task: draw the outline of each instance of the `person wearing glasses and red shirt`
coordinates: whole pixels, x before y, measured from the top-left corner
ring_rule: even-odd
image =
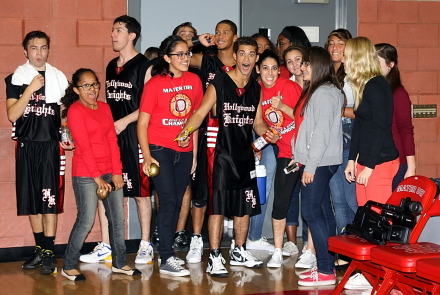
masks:
[[[160,273],[176,276],[189,276],[189,271],[181,267],[182,261],[176,258],[173,248],[174,237],[184,194],[191,174],[195,169],[196,163],[193,159],[193,146],[197,145],[197,135],[190,136],[185,140],[189,142],[189,146],[185,148],[180,147],[175,140],[175,135],[181,131],[187,120],[199,106],[203,96],[202,84],[198,76],[188,71],[192,54],[189,50],[185,41],[179,36],[171,35],[161,42],[159,53],[159,62],[151,69],[152,78],[146,83],[142,97],[137,130],[139,142],[144,156],[143,171],[148,177],[152,163],[160,167],[160,174],[152,179],[160,200],[157,217],[160,243],[158,248],[160,257]]]

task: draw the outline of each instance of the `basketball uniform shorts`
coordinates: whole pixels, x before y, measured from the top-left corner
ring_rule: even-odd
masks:
[[[63,213],[65,165],[66,161],[64,151],[60,146],[59,141],[32,141],[18,138],[16,148],[16,183],[17,215],[51,214]]]
[[[118,144],[120,148],[121,159],[123,168],[124,192],[124,196],[131,197],[150,197],[150,183],[148,177],[143,173],[142,168],[144,159],[137,139],[137,133],[136,124],[129,124],[125,130],[117,136],[118,138]]]
[[[218,190],[214,189],[213,192],[212,198],[209,203],[209,214],[214,215],[223,215],[229,217],[242,217],[246,215],[256,215],[261,213],[261,209],[258,190],[257,185],[242,189],[230,190]]]

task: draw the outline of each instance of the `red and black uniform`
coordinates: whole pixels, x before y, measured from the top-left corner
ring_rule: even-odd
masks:
[[[144,55],[138,54],[121,67],[117,66],[118,57],[109,62],[106,71],[106,98],[111,110],[115,122],[139,109],[141,99],[144,87],[144,81],[146,72],[151,64]],[[137,121],[129,124],[124,131],[117,135],[123,167],[124,191],[124,196],[135,197],[149,197],[149,180],[142,171],[143,158],[137,138]]]
[[[253,140],[252,130],[260,99],[261,86],[254,80],[250,79],[245,88],[238,88],[229,75],[225,73],[218,76],[212,83],[215,88],[217,97],[216,108],[218,123],[218,132],[214,155],[212,181],[213,185],[213,195],[210,204],[210,214],[243,217],[241,216],[259,214],[261,211],[257,185],[253,148],[251,144]]]
[[[200,128],[199,135],[199,139],[197,159],[197,169],[194,187],[193,201],[193,205],[198,208],[202,208],[206,206],[208,200],[212,194],[212,178],[214,154],[218,128],[218,120],[213,118],[212,118],[211,111]],[[230,66],[225,66],[217,56],[212,56],[205,53],[203,55],[200,74],[203,86],[205,92],[209,85],[217,76],[234,68]]]
[[[60,136],[59,129],[61,125],[60,112],[60,102],[46,103],[45,85],[37,91],[34,92],[23,114],[13,125],[12,137],[17,140],[16,151],[16,185],[17,215],[55,214],[63,212],[64,186],[65,160],[64,150],[59,146]],[[12,74],[5,78],[7,99],[19,99],[29,85],[16,86],[12,84]],[[45,71],[38,72],[45,77]]]

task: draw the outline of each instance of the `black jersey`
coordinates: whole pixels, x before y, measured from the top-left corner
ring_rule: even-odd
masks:
[[[215,77],[222,73],[227,72],[233,69],[235,67],[225,66],[220,60],[217,55],[211,56],[205,53],[204,53],[202,58],[201,71],[200,77],[203,85],[204,85],[204,92],[208,88],[209,84],[213,81]]]
[[[213,188],[216,190],[234,190],[246,188],[256,185],[255,166],[253,150],[251,145],[253,140],[252,135],[252,129],[260,99],[260,94],[261,90],[260,86],[255,80],[251,79],[244,88],[237,88],[236,84],[226,72],[218,76],[212,83],[216,90],[217,99],[216,106],[219,127],[215,149],[213,173]]]
[[[114,121],[116,121],[130,114],[139,109],[144,85],[145,74],[151,64],[149,60],[144,55],[140,53],[134,57],[121,67],[117,66],[118,57],[110,61],[106,69],[106,98],[112,113]]]
[[[22,138],[33,141],[41,141],[60,140],[60,136],[59,129],[61,125],[60,110],[60,106],[57,102],[51,103],[46,103],[45,86],[44,86],[37,91],[33,93],[23,114],[14,124],[13,131],[13,139]],[[19,99],[29,85],[16,86],[12,84],[12,78],[13,74],[12,74],[5,78],[7,99]],[[39,73],[45,76],[45,71],[39,71]]]

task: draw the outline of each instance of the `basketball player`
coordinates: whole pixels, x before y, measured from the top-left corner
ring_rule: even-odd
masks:
[[[274,144],[279,138],[271,132],[263,120],[261,103],[262,99],[261,88],[257,82],[251,78],[252,71],[258,58],[256,41],[248,37],[237,38],[234,47],[234,58],[237,66],[229,72],[220,74],[208,87],[200,107],[191,117],[185,125],[178,137],[182,137],[189,127],[196,129],[200,126],[207,114],[211,111],[212,117],[218,119],[218,132],[214,155],[212,175],[213,194],[210,201],[209,234],[211,252],[209,258],[207,273],[214,277],[224,277],[229,274],[223,265],[225,261],[220,251],[220,244],[224,216],[234,216],[235,247],[231,253],[230,265],[237,265],[249,267],[261,267],[263,263],[254,257],[244,248],[249,224],[249,215],[260,214],[260,205],[256,181],[254,156],[252,146],[252,128],[259,135],[266,133]],[[183,146],[188,145],[188,140],[178,142]]]
[[[29,215],[30,221],[36,244],[31,257],[23,264],[22,269],[35,269],[41,266],[40,273],[49,274],[56,271],[56,261],[53,253],[57,222],[57,214],[63,213],[64,183],[64,170],[65,162],[64,149],[73,149],[73,144],[68,145],[61,143],[59,129],[61,125],[61,118],[60,99],[65,93],[68,83],[67,79],[63,73],[46,62],[49,54],[50,40],[46,33],[39,31],[32,31],[27,34],[23,41],[24,53],[28,61],[5,79],[6,84],[7,100],[6,104],[8,118],[14,125],[13,137],[17,140],[16,153],[16,181],[17,215]]]

